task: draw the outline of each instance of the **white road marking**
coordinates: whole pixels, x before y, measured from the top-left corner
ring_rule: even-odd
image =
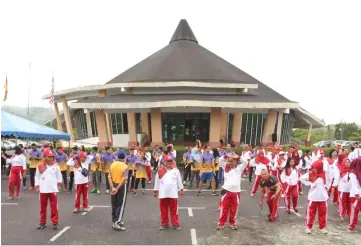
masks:
[[[191,189],[191,190],[188,189],[184,189],[184,191],[193,192],[198,192],[198,190]],[[209,190],[205,189],[207,190],[202,190],[202,192],[212,192],[212,190]],[[154,189],[143,189],[146,191],[154,191]],[[246,190],[241,190],[241,192],[244,192],[248,190]],[[218,192],[221,190],[216,190],[214,191]]]
[[[195,209],[206,209],[206,207],[178,207],[178,209],[190,209],[188,208]]]
[[[197,245],[197,241],[196,230],[195,229],[191,229],[191,237],[192,245]]]
[[[94,208],[94,206],[90,206],[88,209],[88,212],[83,212],[82,215],[85,215],[89,212]]]
[[[1,203],[1,205],[18,205],[18,203]]]
[[[302,215],[298,213],[297,213],[292,209],[289,211],[291,212],[297,216],[302,218]]]
[[[58,238],[65,232],[69,229],[70,229],[70,226],[67,226],[65,227],[50,239],[50,242],[53,242]]]
[[[192,208],[188,208],[188,213],[190,217],[193,217],[193,213]]]
[[[287,207],[279,207],[280,210],[281,208],[284,209]],[[303,207],[299,207],[299,209],[303,209]],[[291,208],[291,210],[292,210],[292,209]]]
[[[98,205],[94,205],[91,207],[98,208],[108,208],[111,206],[102,205],[96,206]]]

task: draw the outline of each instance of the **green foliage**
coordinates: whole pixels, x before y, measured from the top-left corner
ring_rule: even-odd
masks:
[[[332,130],[330,128],[330,130],[322,128],[320,129],[316,129],[312,130],[311,137],[311,142],[315,143],[324,140],[329,140],[329,135],[331,134],[328,132]],[[303,142],[305,142],[307,138],[308,130],[304,129],[294,129],[291,136],[302,141]]]
[[[335,125],[336,129],[335,130],[334,136],[336,139],[345,140],[350,140],[357,141],[361,140],[361,128],[355,123],[340,123]]]

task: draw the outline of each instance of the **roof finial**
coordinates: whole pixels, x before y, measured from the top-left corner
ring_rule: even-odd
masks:
[[[181,19],[170,41],[170,43],[181,40],[190,41],[192,41],[198,43],[198,42],[190,27],[188,23],[185,19]]]

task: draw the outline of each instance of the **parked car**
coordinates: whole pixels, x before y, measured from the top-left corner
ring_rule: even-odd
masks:
[[[343,143],[347,141],[345,140],[334,140],[336,141],[332,141],[332,146],[336,146],[338,144],[342,146]]]
[[[3,140],[2,142],[2,146],[7,150],[13,150],[15,147],[16,146],[15,143],[12,142],[7,140]]]
[[[333,141],[325,140],[324,141],[320,141],[312,145],[315,147],[329,147],[331,146],[331,142]]]

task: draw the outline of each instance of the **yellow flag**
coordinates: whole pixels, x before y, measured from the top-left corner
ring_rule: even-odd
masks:
[[[8,90],[8,86],[7,75],[6,78],[4,86],[4,97],[3,101],[6,101],[7,99]]]

